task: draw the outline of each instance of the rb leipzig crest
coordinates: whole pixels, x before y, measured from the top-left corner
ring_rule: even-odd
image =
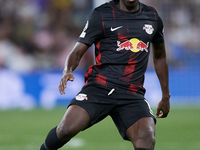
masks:
[[[145,24],[143,28],[143,30],[144,30],[149,34],[151,35],[154,31],[154,27],[153,29],[152,25]]]

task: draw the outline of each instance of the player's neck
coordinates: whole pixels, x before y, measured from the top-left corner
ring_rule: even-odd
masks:
[[[138,1],[135,5],[129,6],[131,5],[126,5],[123,1],[119,1],[119,2],[116,6],[120,9],[124,11],[130,12],[134,12],[138,10],[139,8],[139,3]]]

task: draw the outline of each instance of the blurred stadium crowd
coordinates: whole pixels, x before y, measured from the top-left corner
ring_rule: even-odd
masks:
[[[24,0],[0,0],[0,66],[12,69],[20,72],[24,72],[31,71],[37,69],[49,69],[63,67],[66,56],[70,52],[74,45],[86,22],[87,16],[91,13],[92,5],[92,0]],[[83,64],[79,67],[85,67],[84,63],[80,63]],[[93,57],[88,54],[84,59],[87,57]],[[87,63],[88,61],[91,59],[87,59]]]
[[[49,69],[63,69],[65,59],[67,55],[73,47],[85,24],[87,19],[93,8],[93,0],[0,0],[0,68],[8,68],[20,72],[28,72],[36,70]],[[199,65],[200,51],[200,19],[199,21],[200,13],[200,0],[192,0],[188,1],[184,0],[152,0],[140,0],[143,2],[156,8],[163,20],[165,27],[165,34],[168,59],[170,67],[180,67],[192,64],[193,65]],[[83,58],[84,63],[80,63],[79,69],[85,69],[94,62],[93,55],[93,51],[89,50]],[[152,64],[150,60],[150,67]]]

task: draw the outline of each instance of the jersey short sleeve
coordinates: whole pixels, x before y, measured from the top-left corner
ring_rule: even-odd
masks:
[[[161,19],[158,15],[157,18],[158,16],[157,23],[157,31],[152,40],[152,43],[163,43],[164,41],[164,37],[163,33],[164,29],[162,20]]]
[[[79,42],[86,44],[90,46],[101,38],[104,34],[102,23],[102,18],[99,12],[95,9],[92,13],[90,17],[85,26],[85,27],[82,32],[78,39],[78,43]]]

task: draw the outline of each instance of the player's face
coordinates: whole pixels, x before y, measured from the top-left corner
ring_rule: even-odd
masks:
[[[137,9],[139,2],[139,0],[120,0],[120,3],[124,5],[128,11],[137,11],[134,9]]]

